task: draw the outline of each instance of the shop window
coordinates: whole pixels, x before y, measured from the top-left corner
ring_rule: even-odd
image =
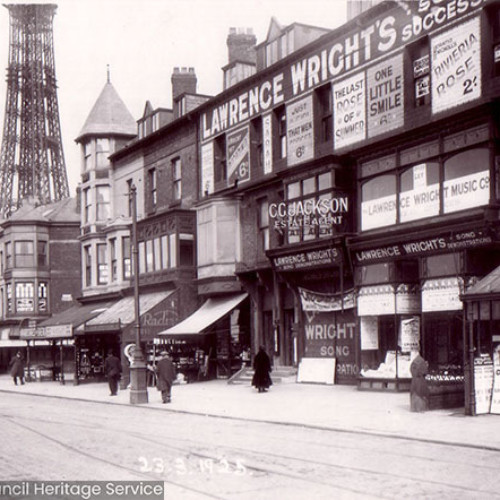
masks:
[[[443,202],[443,209],[445,213],[449,213],[489,204],[490,197],[490,156],[488,148],[474,148],[459,153],[448,158],[444,163]]]
[[[194,243],[192,235],[181,235],[179,239],[179,266],[193,266],[195,261],[194,256]]]
[[[424,218],[440,214],[440,189],[439,176],[440,166],[438,162],[429,162],[412,166],[401,173],[400,178],[399,208],[400,212],[399,216],[401,222],[405,222]]]
[[[34,245],[32,241],[17,241],[14,243],[15,261],[15,267],[34,267]]]
[[[463,362],[463,337],[462,324],[460,316],[448,313],[443,313],[440,315],[428,315],[424,323],[422,349],[425,358],[429,365],[430,371],[442,372],[447,371],[452,373],[455,369],[462,373],[461,367]]]
[[[441,255],[429,256],[423,260],[423,276],[427,278],[445,276],[455,276],[462,273],[462,259],[460,254],[443,254]]]
[[[258,208],[258,216],[259,238],[259,251],[264,252],[270,248],[269,218],[269,203],[266,197],[263,199],[257,200]]]
[[[38,267],[46,267],[48,262],[47,255],[47,251],[48,245],[47,241],[38,240],[37,245],[37,263]]]
[[[109,186],[96,186],[96,221],[105,221],[109,219],[111,215],[110,208],[110,190]]]
[[[85,276],[85,286],[91,286],[92,282],[92,266],[91,251],[91,247],[89,246],[85,246],[84,249],[84,254]]]
[[[172,172],[173,200],[176,201],[180,200],[182,196],[182,166],[180,158],[175,158],[172,162]]]
[[[333,138],[333,130],[332,111],[333,107],[332,100],[332,88],[331,84],[329,84],[319,88],[316,92],[319,111],[320,123],[320,142],[330,142]]]
[[[118,271],[117,257],[116,238],[113,238],[109,240],[110,253],[111,269],[111,280],[112,282],[117,281],[118,277],[117,275]]]
[[[105,138],[98,138],[96,141],[96,162],[97,168],[107,167],[109,163],[108,158],[110,154],[110,143],[109,139]]]
[[[96,248],[97,252],[97,281],[99,285],[106,284],[108,283],[108,270],[106,248],[106,244],[97,244]]]
[[[397,214],[396,191],[397,186],[396,175],[392,174],[387,174],[372,179],[364,183],[361,188],[361,229],[364,230],[392,225],[396,224]]]
[[[392,264],[388,263],[382,263],[366,266],[361,266],[356,269],[357,277],[357,282],[362,285],[366,285],[381,284],[390,282],[392,278],[391,273],[391,269]]]
[[[130,279],[131,275],[131,258],[130,239],[129,235],[122,237],[122,267],[123,279]]]
[[[149,197],[149,201],[150,209],[153,210],[157,207],[157,172],[155,168],[153,168],[148,171],[148,179]]]
[[[17,282],[15,286],[15,290],[16,310],[17,313],[34,312],[34,284],[31,282]]]

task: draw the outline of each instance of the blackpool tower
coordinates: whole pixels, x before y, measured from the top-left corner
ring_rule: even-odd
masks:
[[[3,134],[0,157],[0,217],[6,218],[21,205],[23,200],[30,199],[39,204],[45,204],[69,197],[69,189],[62,145],[56,85],[53,38],[53,19],[57,6],[53,4],[6,4],[10,17],[9,58],[7,73],[7,90]]]

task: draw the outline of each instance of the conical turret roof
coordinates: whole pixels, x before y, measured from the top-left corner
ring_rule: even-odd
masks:
[[[133,137],[137,134],[136,122],[111,83],[108,80],[92,109],[79,135],[76,139],[76,142],[80,142],[85,136],[92,135],[121,135]]]

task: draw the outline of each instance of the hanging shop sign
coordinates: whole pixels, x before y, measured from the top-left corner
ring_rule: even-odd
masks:
[[[478,229],[474,230],[453,233],[437,237],[411,241],[406,243],[397,243],[369,249],[358,250],[354,252],[354,258],[357,264],[373,263],[386,260],[391,260],[398,257],[415,256],[419,256],[437,253],[447,253],[464,249],[480,247],[491,244],[493,240],[492,236],[486,230]]]
[[[246,127],[238,131],[233,132],[227,135],[226,141],[227,157],[227,175],[228,185],[231,186],[236,182],[242,182],[250,180],[250,136],[249,127]]]
[[[373,137],[403,126],[404,122],[404,87],[403,64],[403,55],[401,54],[393,58],[383,62],[367,70],[368,108],[368,136]]]
[[[364,140],[366,136],[366,95],[365,72],[361,72],[352,76],[346,80],[333,84],[334,134],[334,149],[339,149],[357,142]]]
[[[398,2],[394,8],[359,26],[353,25],[353,29],[347,33],[341,33],[333,39],[329,37],[322,45],[317,46],[302,58],[276,70],[252,87],[217,103],[201,114],[200,119],[201,141],[208,140],[223,132],[272,109],[278,105],[305,94],[317,87],[337,78],[342,78],[350,72],[386,56],[417,39],[425,36],[480,9],[489,0],[444,0],[440,1]],[[450,107],[455,88],[466,89],[463,82],[472,78],[480,67],[472,52],[477,42],[470,36],[473,32],[480,40],[479,29],[473,31],[477,21],[473,21],[432,39],[433,54],[432,63],[433,80],[438,77],[439,83],[433,82],[433,90],[440,102],[437,109]],[[468,74],[466,54],[471,54],[474,65],[474,73]],[[451,48],[445,41],[454,36],[458,46]],[[346,134],[343,145],[347,144],[346,138],[352,139],[352,135]],[[478,96],[474,88],[471,95]],[[350,93],[349,99],[357,93]],[[462,48],[463,43],[470,45]],[[462,93],[461,102],[465,99]],[[439,86],[444,84],[444,90]]]
[[[353,310],[342,312],[309,312],[305,314],[304,328],[305,330],[305,352],[304,356],[308,358],[336,358],[336,370],[337,382],[354,378],[358,375],[359,371],[356,364],[355,353],[355,322]]]
[[[262,116],[263,149],[264,174],[268,174],[272,172],[273,168],[273,147],[272,124],[272,112]]]
[[[297,234],[320,236],[329,236],[345,231],[349,231],[349,197],[340,193],[334,192],[330,194],[325,194],[318,198],[311,198],[292,201],[285,201],[277,203],[270,203],[268,211],[269,217],[273,222],[274,229],[281,233],[285,231],[292,235]],[[339,230],[339,226],[341,226],[343,231]]]
[[[202,145],[201,148],[201,189],[202,191],[201,196],[207,195],[213,193],[214,189],[214,142],[209,142]]]
[[[414,351],[419,352],[420,344],[420,318],[417,316],[411,318],[401,319],[400,325],[399,340],[398,344],[401,348],[401,352],[405,353]]]
[[[467,22],[462,24],[439,35],[431,38],[432,103],[432,110],[434,114],[450,109],[480,97],[482,84],[481,79],[481,36],[480,21],[477,17]]]
[[[463,304],[459,297],[464,290],[464,280],[460,277],[443,277],[445,278],[434,279],[425,281],[422,287],[422,312],[450,311],[455,310],[462,310]]]
[[[276,271],[292,271],[334,265],[340,265],[343,261],[341,250],[335,247],[333,248],[326,248],[314,250],[299,252],[283,256],[275,257],[271,260]]]
[[[311,159],[314,157],[313,96],[309,95],[303,99],[287,105],[286,110],[287,136],[287,160],[289,167]]]
[[[354,293],[352,290],[346,292],[342,295],[338,294],[329,294],[316,292],[300,287],[298,287],[302,308],[303,311],[314,312],[318,312],[339,311],[354,308],[355,304]]]
[[[393,285],[383,285],[366,286],[361,288],[358,293],[357,304],[358,316],[376,316],[392,314],[396,314],[396,308],[395,293]]]
[[[378,321],[378,316],[365,316],[360,318],[360,325],[361,347],[361,351],[374,350],[379,350]]]
[[[486,414],[490,412],[492,400],[493,381],[494,377],[493,364],[491,357],[488,355],[482,355],[474,359],[474,386],[475,408],[476,415],[482,414]]]

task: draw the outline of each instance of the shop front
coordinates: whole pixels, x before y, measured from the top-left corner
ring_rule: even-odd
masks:
[[[177,369],[188,381],[205,380],[211,378],[229,378],[242,367],[242,355],[250,348],[249,302],[247,293],[232,293],[208,298],[201,307],[192,314],[174,326],[158,333],[156,343],[156,349],[166,350],[172,357]]]
[[[465,310],[465,326],[463,332],[465,351],[465,414],[474,416],[485,414],[500,414],[500,266],[471,287],[461,296]]]
[[[137,327],[135,317],[135,296],[127,296],[122,298],[96,316],[81,324],[75,331],[76,363],[76,380],[79,382],[105,379],[104,362],[107,354],[110,350],[121,359],[123,371],[121,384],[125,388],[129,382],[130,364],[127,355],[130,349],[136,342]],[[148,361],[151,362],[155,335],[167,326],[174,324],[177,319],[177,295],[174,290],[141,293],[139,297],[140,327],[140,339]]]

